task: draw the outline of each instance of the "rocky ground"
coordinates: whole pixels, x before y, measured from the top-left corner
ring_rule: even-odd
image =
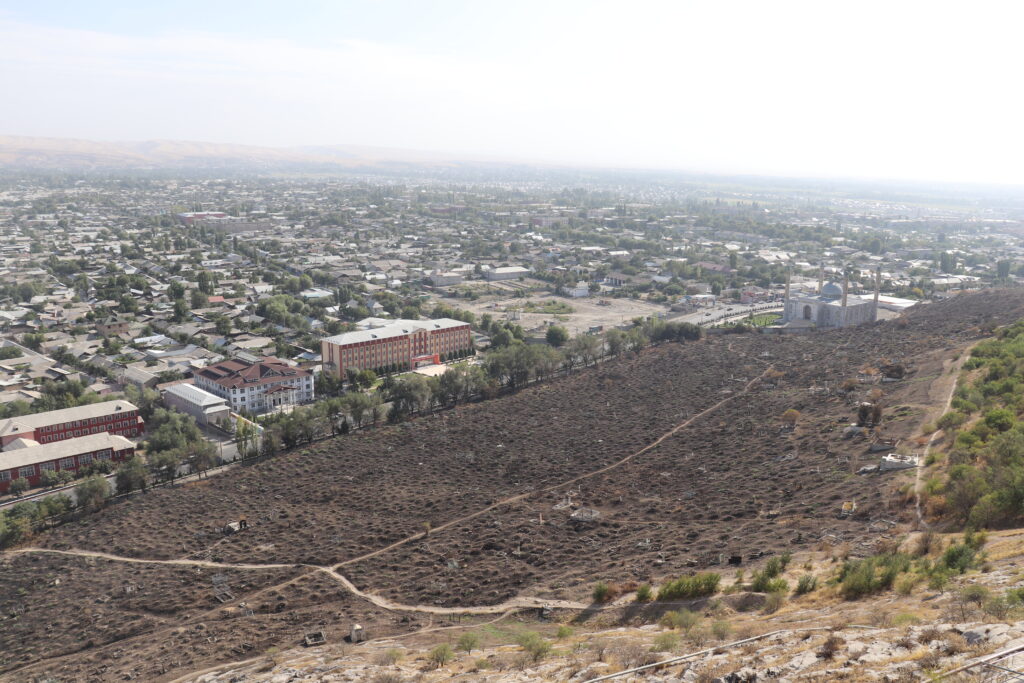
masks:
[[[668,608],[637,611],[627,602],[592,616],[555,612],[547,622],[528,614],[512,615],[485,625],[434,627],[406,637],[389,637],[361,644],[329,643],[323,647],[285,651],[202,672],[180,679],[197,683],[325,681],[386,683],[452,681],[499,683],[554,681],[586,682],[607,674],[695,653],[695,657],[618,677],[611,680],[653,683],[742,683],[752,681],[931,681],[944,673],[947,681],[987,681],[992,669],[976,668],[956,674],[958,668],[994,653],[1024,647],[1024,608],[1014,607],[994,617],[992,611],[964,598],[965,588],[982,586],[993,597],[1021,584],[1024,531],[994,533],[985,547],[985,565],[962,576],[940,592],[919,585],[907,594],[891,591],[858,601],[843,600],[829,580],[838,567],[827,551],[796,555],[785,576],[791,581],[809,570],[820,578],[819,588],[806,596],[791,596],[778,610],[770,613],[764,595],[727,590],[719,597],[689,603],[701,620],[690,628],[670,628],[658,622]],[[552,644],[552,652],[535,661],[521,644],[524,634],[533,631]],[[431,661],[430,651],[446,642],[455,650],[452,660],[439,667]],[[469,631],[480,637],[479,650],[459,651],[459,637]],[[999,661],[999,666],[1024,670],[1023,655]],[[938,549],[960,538],[949,534],[940,541]],[[917,541],[911,534],[904,547]]]

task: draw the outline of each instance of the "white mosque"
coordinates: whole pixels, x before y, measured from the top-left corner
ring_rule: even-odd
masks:
[[[859,297],[848,298],[849,278],[844,278],[843,286],[833,282],[823,283],[823,277],[819,276],[818,292],[812,295],[790,295],[790,285],[787,277],[783,323],[789,327],[812,326],[819,328],[837,328],[857,325],[869,322],[874,322],[877,318],[880,281],[880,272],[876,271],[874,299],[870,301]]]

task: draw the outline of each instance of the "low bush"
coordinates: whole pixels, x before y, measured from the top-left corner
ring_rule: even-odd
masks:
[[[857,560],[849,560],[844,563],[837,578],[841,595],[848,600],[854,600],[890,589],[898,575],[909,570],[911,565],[910,557],[902,553],[890,553]]]
[[[788,592],[789,587],[787,582],[781,578],[776,578],[768,572],[768,567],[765,570],[753,573],[750,587],[752,591],[764,593],[784,593]]]
[[[658,592],[657,599],[661,601],[684,599],[689,599],[708,596],[717,593],[720,580],[720,574],[707,572],[689,576],[682,576],[662,586]]]
[[[664,614],[659,622],[663,627],[688,631],[700,622],[701,618],[698,614],[689,610],[684,609],[676,611],[670,611]]]
[[[529,631],[522,634],[517,640],[518,644],[525,650],[530,660],[535,663],[540,661],[546,657],[551,653],[552,647],[551,643],[543,638],[537,632]]]
[[[711,630],[713,635],[719,640],[724,640],[731,635],[733,630],[731,624],[724,620],[717,620],[712,623]]]
[[[804,595],[813,591],[816,590],[818,583],[818,578],[810,574],[805,574],[799,578],[795,592],[798,595]]]
[[[613,599],[612,594],[612,589],[606,582],[600,581],[594,585],[592,592],[592,598],[595,603],[604,603]]]
[[[654,640],[651,649],[652,652],[673,652],[679,647],[680,639],[676,633],[670,631],[659,634]]]

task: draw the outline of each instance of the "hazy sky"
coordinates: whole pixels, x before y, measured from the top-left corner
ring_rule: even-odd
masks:
[[[956,2],[725,1],[492,1],[488,0],[264,1],[0,0],[0,133],[109,140],[176,139],[273,145],[354,144],[462,152],[527,160],[722,171],[1024,183],[1022,3]]]

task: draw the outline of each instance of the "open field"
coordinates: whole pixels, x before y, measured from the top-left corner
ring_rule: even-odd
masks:
[[[575,310],[571,313],[557,316],[552,314],[522,312],[519,322],[526,330],[541,326],[547,321],[565,326],[572,335],[588,331],[591,327],[600,326],[607,328],[627,324],[635,317],[644,317],[660,313],[666,313],[668,309],[663,305],[625,298],[606,298],[610,305],[597,305],[602,296],[598,295],[593,297],[574,299],[552,296],[490,298],[486,297],[475,302],[462,299],[441,299],[445,304],[471,310],[478,316],[489,312],[498,321],[505,321],[505,308],[510,307],[522,307],[528,300],[540,308],[548,302],[556,302],[569,305]]]
[[[348,622],[359,619],[383,635],[417,630],[430,608],[495,606],[517,595],[586,602],[593,581],[661,580],[738,554],[747,565],[759,554],[843,545],[865,554],[892,523],[913,522],[913,506],[892,490],[912,480],[912,473],[858,476],[855,469],[878,458],[866,453],[866,441],[842,439],[842,429],[855,419],[856,405],[875,388],[884,392],[883,436],[902,438],[911,451],[925,413],[945,401],[948,360],[985,334],[979,326],[1024,318],[1024,292],[992,292],[965,296],[912,311],[905,319],[803,336],[723,335],[687,345],[667,344],[501,398],[391,427],[334,439],[184,487],[155,490],[39,536],[33,544],[53,549],[88,550],[185,564],[131,564],[95,559],[98,568],[79,579],[87,560],[36,553],[3,556],[5,575],[17,576],[15,593],[31,608],[6,620],[2,631],[21,643],[49,640],[54,624],[64,624],[57,649],[37,647],[28,656],[11,653],[0,669],[13,680],[73,666],[72,681],[105,658],[122,664],[92,675],[92,680],[122,680],[129,654],[149,667],[148,680],[243,656],[233,649],[243,635],[254,649],[293,644],[310,623],[324,622],[338,637]],[[211,599],[208,563],[288,566],[219,568],[255,612],[251,629]],[[146,587],[145,604],[112,598],[134,570],[152,572],[136,581]],[[903,364],[908,374],[898,383],[871,383],[871,369],[889,362]],[[369,594],[403,603],[382,607],[352,593],[328,568]],[[217,529],[246,515],[250,529],[227,537]],[[93,612],[105,627],[102,638],[88,635],[85,620]],[[794,430],[783,429],[779,417],[790,407],[801,412]],[[573,521],[569,515],[582,507],[601,512],[593,522]],[[178,646],[164,635],[180,627],[191,640]],[[840,385],[860,372],[868,381],[846,391]],[[839,519],[840,504],[856,500],[856,514]]]

